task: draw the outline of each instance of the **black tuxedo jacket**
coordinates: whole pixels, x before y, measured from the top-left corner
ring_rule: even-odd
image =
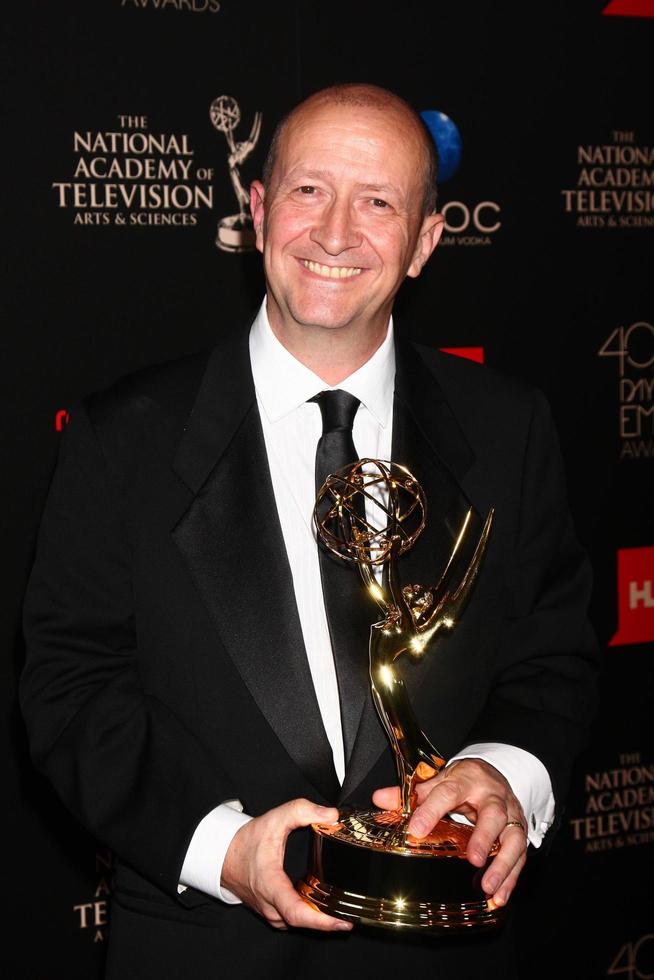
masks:
[[[71,812],[118,855],[108,973],[115,977],[213,976],[216,969],[234,969],[238,977],[321,975],[354,968],[365,977],[394,966],[437,962],[440,974],[479,976],[480,954],[489,968],[503,941],[427,943],[360,929],[349,937],[277,933],[244,907],[228,907],[192,889],[178,895],[179,874],[190,839],[200,819],[223,800],[239,797],[253,816],[300,795],[321,802],[368,801],[374,788],[394,782],[391,754],[369,697],[361,700],[359,730],[340,793],[308,668],[285,550],[275,507],[244,333],[205,354],[142,372],[89,399],[72,412],[43,520],[25,608],[28,656],[20,691],[35,763],[48,775]],[[541,394],[482,367],[397,340],[393,458],[409,466],[424,486],[430,507],[425,535],[400,565],[403,582],[434,583],[462,515],[471,504],[482,517],[495,506],[495,524],[483,569],[463,621],[419,663],[404,670],[417,715],[433,742],[447,757],[473,741],[499,741],[521,746],[544,761],[560,801],[572,758],[585,737],[594,698],[595,647],[585,619],[590,575],[569,523],[559,451],[547,407]],[[290,838],[286,866],[293,877],[304,870],[308,831],[300,831]],[[360,638],[365,676],[367,637]]]

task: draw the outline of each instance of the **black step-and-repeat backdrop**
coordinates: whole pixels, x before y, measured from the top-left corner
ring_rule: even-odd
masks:
[[[55,4],[25,0],[6,9],[5,53],[8,95],[4,149],[7,208],[2,228],[8,268],[2,365],[3,491],[5,596],[2,684],[6,705],[3,776],[9,825],[3,840],[6,977],[67,980],[99,978],[109,924],[112,855],[73,823],[47,784],[31,771],[14,693],[22,659],[18,615],[39,517],[67,408],[73,400],[136,368],[206,347],[218,333],[238,328],[263,294],[259,255],[253,251],[244,199],[250,180],[259,175],[267,142],[279,115],[308,92],[336,81],[368,80],[397,90],[422,111],[442,154],[441,208],[447,221],[444,239],[419,281],[408,283],[398,308],[402,329],[419,341],[474,357],[544,388],[553,406],[568,466],[571,501],[579,533],[596,570],[592,615],[604,652],[603,700],[592,743],[579,761],[564,823],[547,856],[533,854],[518,906],[525,977],[648,979],[654,976],[654,754],[652,750],[654,605],[654,532],[652,521],[654,434],[654,311],[650,254],[654,231],[654,134],[651,108],[654,7],[652,0],[586,0],[516,4],[351,0],[316,5],[296,0],[69,0]]]

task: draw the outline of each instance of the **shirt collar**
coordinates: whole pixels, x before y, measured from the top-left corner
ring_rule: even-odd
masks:
[[[322,391],[331,388],[322,379],[293,356],[278,340],[269,325],[265,298],[251,327],[249,342],[251,364],[257,398],[270,422],[276,422]],[[347,378],[334,387],[345,390],[359,399],[371,413],[383,429],[388,425],[391,418],[394,386],[395,358],[392,316],[385,339],[369,360]]]

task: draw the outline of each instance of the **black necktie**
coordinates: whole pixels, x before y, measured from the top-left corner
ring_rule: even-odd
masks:
[[[372,611],[366,599],[364,586],[354,563],[349,563],[331,554],[323,545],[319,545],[319,552],[322,586],[338,682],[342,725],[346,762],[351,755],[368,686],[368,642]],[[321,409],[323,431],[316,450],[316,492],[320,489],[327,476],[357,461],[359,457],[353,442],[352,427],[355,415],[360,403],[359,399],[342,390],[322,391],[312,399]]]

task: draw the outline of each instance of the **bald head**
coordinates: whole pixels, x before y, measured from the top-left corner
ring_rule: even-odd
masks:
[[[301,102],[282,119],[275,129],[263,168],[263,182],[267,191],[273,179],[280,148],[289,129],[312,111],[331,106],[355,109],[394,116],[400,124],[415,136],[417,152],[421,160],[422,188],[422,199],[421,218],[436,211],[437,192],[436,188],[437,170],[437,153],[431,136],[421,117],[411,105],[402,98],[389,90],[371,84],[349,83],[330,87],[319,91]]]

